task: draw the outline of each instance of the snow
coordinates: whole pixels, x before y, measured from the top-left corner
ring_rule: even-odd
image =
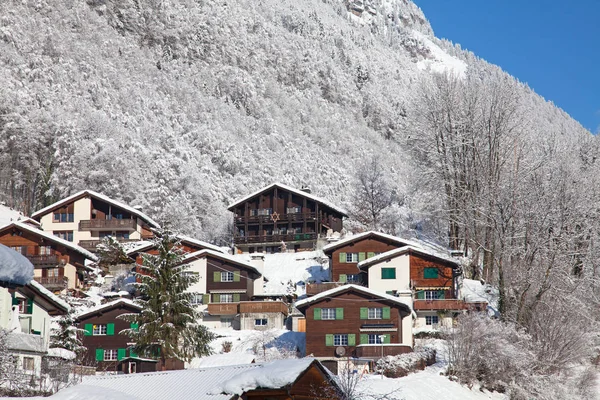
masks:
[[[220,250],[216,251],[208,249],[204,249],[193,253],[186,254],[181,262],[184,263],[190,262],[194,259],[201,258],[210,255],[216,258],[223,260],[232,262],[242,266],[255,272],[260,275],[260,271],[257,270],[255,266],[248,262],[238,257],[222,253]]]
[[[217,393],[223,393],[239,395],[249,390],[259,388],[279,388],[284,387],[294,382],[302,372],[306,370],[315,359],[310,358],[298,359],[277,360],[269,363],[263,364],[258,367],[241,373],[215,387]]]
[[[60,391],[54,395],[50,397],[51,399],[62,400],[79,400],[83,399],[90,400],[104,400],[108,399],[113,400],[142,400],[142,397],[138,397],[131,394],[105,387],[88,386],[84,384],[73,386]]]
[[[356,241],[372,236],[394,242],[401,246],[412,246],[416,248],[420,248],[422,246],[420,244],[414,241],[402,238],[379,232],[375,231],[368,231],[361,233],[352,235],[348,234],[342,239],[338,241],[326,245],[323,249],[324,252],[330,252],[337,248]]]
[[[334,296],[339,293],[352,289],[368,294],[378,299],[386,300],[406,306],[410,310],[412,311],[412,303],[410,300],[393,296],[361,286],[350,284],[340,286],[299,301],[295,303],[295,307],[299,307],[306,306],[314,302],[330,297]]]
[[[427,70],[436,73],[442,74],[447,73],[452,74],[462,79],[466,77],[467,65],[465,62],[450,55],[437,45],[423,33],[413,30],[412,33],[413,37],[425,45],[431,53],[431,58],[426,58],[417,62],[417,67],[422,70]]]
[[[259,355],[254,355],[253,348],[258,344],[264,343],[266,348],[266,358],[270,359],[281,358],[282,354],[299,349],[301,354],[305,354],[305,333],[289,331],[285,329],[273,329],[265,331],[249,330],[235,330],[231,328],[211,329],[218,337],[210,343],[213,353],[217,354],[221,353],[225,342],[231,342],[232,345],[231,352],[226,354],[236,354],[244,356],[250,354],[258,359],[264,358],[262,347]],[[197,363],[199,359],[194,359],[191,363]]]
[[[13,209],[2,204],[0,204],[0,226],[8,225],[13,222],[19,221],[31,223],[32,222],[37,224],[37,222],[25,216],[20,212]]]
[[[462,279],[462,296],[465,301],[469,303],[482,302],[488,302],[488,313],[492,315],[498,315],[498,306],[499,294],[497,289],[488,284],[485,284],[478,280],[466,279]]]
[[[264,290],[264,294],[295,294],[300,297],[305,294],[305,282],[320,282],[329,280],[329,264],[328,260],[321,251],[309,251],[307,252],[264,254],[264,260],[263,275],[265,279]],[[242,254],[233,256],[237,259],[249,260],[251,254]]]
[[[80,319],[88,315],[99,311],[105,309],[115,306],[119,304],[126,304],[141,310],[142,307],[136,304],[132,300],[125,298],[119,298],[117,300],[86,309],[84,308],[77,311],[80,313],[75,316]]]
[[[229,353],[216,354],[200,358],[194,358],[189,364],[188,368],[195,368],[218,367],[245,364],[249,364],[255,361],[256,357],[254,354],[231,352]]]
[[[286,185],[281,183],[275,182],[244,197],[235,201],[226,208],[229,210],[237,205],[246,201],[272,188],[277,187],[282,189],[310,199],[326,206],[344,215],[344,216],[348,216],[345,210],[333,204],[326,200],[303,191]]]
[[[8,282],[13,284],[24,285],[33,279],[34,273],[33,274],[34,269],[33,265],[26,257],[4,245],[0,244],[0,281]]]
[[[416,248],[412,246],[405,246],[400,248],[389,251],[370,258],[357,264],[357,268],[361,269],[366,266],[368,266],[379,263],[379,262],[384,260],[404,253],[411,250],[419,254],[429,255],[429,256],[441,259],[445,261],[453,263],[458,265],[460,263],[455,259],[450,258],[442,256],[442,255],[425,250],[422,248]]]
[[[53,357],[58,357],[67,360],[72,360],[76,358],[77,357],[76,353],[73,352],[69,350],[62,348],[49,348],[47,354],[48,356]]]
[[[29,285],[33,287],[38,291],[42,293],[47,297],[51,299],[54,302],[58,304],[64,309],[68,312],[71,308],[69,304],[44,287],[43,285],[34,280],[29,281]]]

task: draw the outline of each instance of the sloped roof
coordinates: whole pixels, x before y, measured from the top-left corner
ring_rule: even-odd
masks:
[[[390,241],[396,243],[400,246],[412,246],[416,248],[422,247],[416,242],[406,239],[401,238],[383,233],[375,231],[369,231],[361,233],[346,237],[340,240],[329,244],[324,246],[323,250],[326,254],[336,249],[347,245],[354,242],[369,238],[378,238],[383,240]]]
[[[4,245],[0,244],[0,286],[21,286],[26,284],[33,278],[34,272],[34,266],[28,259],[18,252]]]
[[[343,209],[333,204],[326,200],[303,191],[277,182],[264,187],[253,193],[242,198],[237,200],[233,203],[228,206],[228,210],[230,210],[236,206],[260,194],[276,187],[289,191],[300,196],[302,196],[317,202],[327,207],[332,209],[346,217],[348,216],[347,212]]]
[[[183,235],[174,235],[182,244],[188,243],[200,247],[213,250],[218,252],[223,253],[223,250],[219,247],[215,245],[196,239]],[[138,246],[132,248],[126,252],[128,256],[142,252],[148,251],[156,246],[153,242],[144,242]]]
[[[27,352],[36,353],[45,353],[44,344],[44,340],[40,335],[36,335],[17,332],[14,332],[7,335],[7,346],[10,350]]]
[[[154,228],[160,228],[160,225],[144,213],[128,205],[116,200],[114,200],[100,193],[90,190],[83,190],[65,198],[46,207],[35,212],[30,216],[33,218],[40,218],[44,215],[53,210],[87,195],[103,201],[126,211],[140,218],[145,221]]]
[[[34,280],[32,280],[22,288],[16,290],[29,297],[32,294],[34,295],[34,302],[37,302],[39,306],[44,308],[51,315],[58,315],[65,314],[70,311],[70,305],[66,302],[47,289],[41,284]],[[33,293],[27,293],[30,291]]]
[[[96,306],[88,309],[83,312],[76,317],[77,320],[81,320],[99,312],[105,311],[122,306],[128,306],[137,309],[141,311],[142,307],[137,304],[133,301],[129,299],[123,298],[116,299],[117,300]]]
[[[328,298],[334,297],[345,292],[353,290],[370,296],[378,300],[386,301],[398,304],[404,307],[409,311],[412,311],[411,303],[404,299],[390,295],[361,286],[352,284],[346,284],[320,293],[310,297],[296,302],[294,306],[300,310],[303,308],[307,307],[311,304]]]
[[[269,363],[261,364],[252,364],[171,371],[143,373],[122,375],[110,375],[91,377],[79,384],[60,391],[51,398],[62,399],[84,398],[86,393],[103,392],[111,393],[107,398],[119,398],[112,395],[119,394],[124,398],[136,400],[155,400],[172,399],[185,400],[189,399],[216,400],[229,400],[235,398],[239,390],[250,391],[258,388],[265,389],[279,389],[294,383],[317,360],[309,359],[301,359],[279,360]]]
[[[40,223],[24,215],[20,212],[13,209],[2,204],[0,204],[0,226],[5,225],[17,221],[35,224],[36,226]]]
[[[53,235],[49,233],[35,227],[22,222],[13,222],[0,228],[0,232],[14,227],[15,228],[24,230],[33,234],[44,238],[44,239],[63,246],[82,255],[88,259],[92,261],[98,261],[98,257],[92,253],[73,243]]]
[[[426,256],[437,259],[441,261],[446,263],[450,263],[458,266],[460,264],[457,260],[447,257],[441,255],[433,252],[428,251],[422,248],[418,248],[411,246],[405,246],[400,248],[389,251],[367,259],[357,264],[358,269],[367,268],[371,266],[394,257],[407,253],[413,252],[417,254]]]
[[[202,258],[208,256],[212,256],[220,259],[224,261],[230,262],[234,264],[250,270],[254,272],[259,275],[262,275],[260,271],[257,270],[255,266],[232,256],[224,253],[206,249],[192,253],[186,254],[183,259],[181,263],[186,263],[191,261],[194,259]]]

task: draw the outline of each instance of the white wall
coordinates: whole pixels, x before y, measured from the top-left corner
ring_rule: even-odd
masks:
[[[77,244],[81,240],[92,240],[91,231],[79,231],[79,221],[91,219],[91,198],[82,198],[74,202],[74,222],[53,222],[53,211],[41,217],[40,222],[44,231],[51,233],[54,231],[73,231],[73,243]]]
[[[244,313],[240,315],[240,329],[245,330],[258,330],[281,329],[285,329],[284,322],[285,317],[283,313]],[[255,326],[255,319],[267,319],[267,326]]]
[[[190,292],[195,292],[203,294],[207,293],[207,258],[201,258],[193,261],[189,263],[189,267],[188,271],[190,271],[198,273],[199,278],[198,282],[190,286],[188,290]]]
[[[264,269],[264,254],[250,254],[250,262],[258,271],[261,275],[260,278],[254,280],[253,285],[253,294],[256,295],[264,294],[264,279],[263,275]]]
[[[410,259],[408,254],[404,254],[371,266],[368,270],[368,276],[369,288],[383,293],[394,290],[399,291],[405,291],[410,290]],[[396,268],[396,279],[381,279],[382,273],[382,268]]]

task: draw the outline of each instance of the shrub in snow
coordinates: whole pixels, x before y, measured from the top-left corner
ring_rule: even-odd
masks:
[[[231,350],[233,345],[231,341],[226,341],[222,343],[222,353],[229,353]]]
[[[382,358],[377,361],[377,371],[390,378],[396,378],[405,376],[412,372],[419,370],[424,370],[426,366],[433,365],[436,361],[436,350],[431,348],[425,348],[417,349],[413,352],[394,356],[389,356]]]

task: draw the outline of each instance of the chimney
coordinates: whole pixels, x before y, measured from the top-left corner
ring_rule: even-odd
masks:
[[[311,194],[311,190],[309,186],[303,185],[300,190],[309,194]]]

